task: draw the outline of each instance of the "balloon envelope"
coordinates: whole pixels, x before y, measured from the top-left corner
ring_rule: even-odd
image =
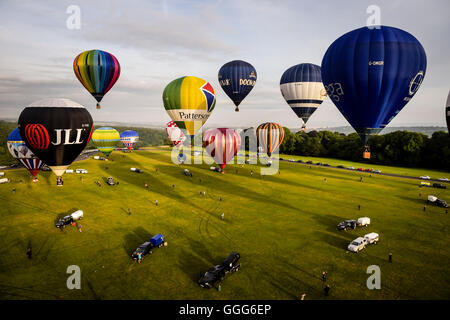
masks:
[[[48,165],[57,176],[61,176],[68,165],[72,163],[83,150],[89,141],[91,137],[93,129],[93,121],[91,116],[87,109],[81,105],[68,99],[44,99],[35,102],[26,107],[20,115],[18,121],[20,133],[26,144],[34,154]]]
[[[134,147],[136,143],[139,139],[139,136],[137,132],[133,130],[127,130],[121,133],[120,134],[120,140],[127,149],[131,151]]]
[[[223,90],[233,102],[236,107],[235,111],[239,111],[238,106],[242,101],[250,92],[256,84],[257,76],[256,70],[250,63],[240,60],[234,60],[223,65],[220,69],[218,75],[218,80]]]
[[[269,157],[276,152],[284,139],[284,130],[282,126],[276,123],[264,123],[259,125],[256,131],[257,135],[257,139],[258,149],[262,146],[262,151],[265,151]]]
[[[182,130],[178,127],[174,121],[171,121],[166,124],[166,133],[169,139],[171,140],[175,147],[182,145],[182,143],[186,140],[186,136],[183,134]]]
[[[107,156],[114,150],[120,140],[120,136],[118,131],[111,127],[102,127],[95,130],[92,135],[92,140],[95,146],[100,151]]]
[[[448,131],[450,134],[450,92],[449,92],[446,105],[446,121],[447,123]]]
[[[425,75],[426,67],[426,56],[423,47],[415,37],[405,31],[392,27],[380,26],[379,29],[375,28],[371,29],[364,27],[345,34],[332,43],[324,55],[322,62],[322,79],[329,97],[366,144],[370,135],[378,133],[395,117],[416,93]]]
[[[302,119],[305,125],[309,118],[317,109],[326,97],[326,92],[322,82],[321,69],[319,66],[309,63],[303,63],[291,67],[284,72],[280,81],[280,89],[283,96],[286,101],[298,117]]]
[[[181,129],[186,129],[189,135],[194,136],[201,127],[208,119],[215,106],[216,100],[215,90],[208,81],[192,76],[186,76],[181,78],[174,80],[167,85],[163,93],[163,101],[165,109],[171,118],[177,125]]]
[[[38,158],[37,158],[27,146],[20,135],[20,132],[18,128],[15,128],[8,136],[7,141],[7,145],[8,149],[11,154],[16,160],[27,168],[34,178],[36,177],[40,170],[45,164]]]
[[[204,132],[203,139],[203,143],[206,150],[220,167],[223,169],[226,167],[227,163],[231,162],[237,153],[240,148],[241,142],[241,137],[236,131],[232,129],[222,128],[216,129],[210,129]]]
[[[105,94],[109,91],[119,78],[121,69],[118,61],[115,56],[107,52],[100,50],[90,50],[80,53],[75,59],[73,65],[74,72],[78,79],[86,89],[97,101],[99,103]],[[99,109],[99,104],[97,106]]]

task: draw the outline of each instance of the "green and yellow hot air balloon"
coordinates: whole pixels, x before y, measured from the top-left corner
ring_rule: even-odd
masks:
[[[117,145],[120,140],[120,136],[119,132],[115,129],[111,127],[102,127],[95,130],[92,135],[92,140],[94,144],[101,152],[107,156],[112,152]]]
[[[179,128],[186,129],[188,135],[194,136],[201,127],[208,119],[215,106],[216,100],[216,96],[215,91],[211,84],[205,80],[192,76],[186,76],[181,78],[174,80],[167,85],[163,93],[163,101],[166,111]]]

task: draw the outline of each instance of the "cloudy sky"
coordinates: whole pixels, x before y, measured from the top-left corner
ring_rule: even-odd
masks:
[[[161,96],[165,85],[175,78],[187,75],[193,75],[210,81],[217,91],[217,105],[206,125],[211,126],[252,126],[265,121],[274,121],[289,127],[299,127],[301,123],[280,95],[279,80],[284,70],[295,64],[308,62],[320,65],[323,55],[330,44],[342,34],[365,25],[369,15],[366,11],[368,6],[377,5],[381,11],[381,24],[398,27],[412,33],[424,46],[428,59],[427,74],[419,91],[389,126],[445,125],[444,106],[450,87],[448,76],[450,72],[450,21],[448,17],[450,1],[397,0],[379,1],[374,0],[334,1],[265,1],[261,0],[191,1],[162,0],[142,1],[18,1],[0,0],[0,118],[17,118],[24,106],[40,98],[53,97],[65,97],[85,105],[90,111],[95,121],[114,121],[153,124],[163,124],[170,120],[163,107]],[[122,70],[120,79],[103,100],[101,110],[95,110],[95,100],[76,79],[72,67],[73,60],[78,53],[90,49],[100,49],[113,53],[119,60]],[[250,62],[258,72],[257,84],[241,106],[239,113],[234,112],[234,107],[217,82],[217,71],[225,63],[236,58]],[[319,127],[349,125],[328,98],[308,122],[308,127]],[[81,14],[81,29],[68,29],[66,23],[70,15],[66,11],[70,5],[79,6]]]

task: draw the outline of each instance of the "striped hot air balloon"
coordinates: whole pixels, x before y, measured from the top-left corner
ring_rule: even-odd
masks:
[[[74,72],[78,79],[86,89],[97,101],[97,109],[100,109],[100,103],[103,97],[114,85],[119,78],[121,69],[118,61],[115,56],[107,52],[100,50],[91,50],[80,53],[75,59],[73,65]]]
[[[211,84],[205,80],[192,76],[186,76],[181,78],[174,80],[167,85],[163,93],[163,101],[165,109],[171,118],[177,125],[181,129],[185,129],[192,138],[196,133],[207,120],[215,107],[216,99],[215,91]]]
[[[308,120],[321,104],[326,97],[326,91],[323,85],[321,75],[321,70],[319,66],[309,63],[302,63],[289,68],[283,74],[280,81],[280,90],[285,100],[296,114],[298,118],[302,119],[304,123],[302,127],[305,128]]]
[[[94,131],[92,136],[92,140],[96,148],[108,157],[115,148],[120,140],[120,136],[119,132],[115,129],[111,127],[101,127]]]
[[[120,140],[123,144],[129,151],[133,150],[134,147],[136,143],[139,139],[139,136],[137,132],[133,130],[127,130],[121,133],[120,134]]]
[[[206,150],[215,161],[219,165],[222,170],[226,167],[227,163],[231,162],[237,153],[240,148],[241,142],[241,137],[235,130],[226,128],[219,128],[215,129],[210,129],[204,132],[203,139],[203,144]]]
[[[40,170],[45,164],[41,160],[35,156],[31,150],[27,147],[21,136],[18,128],[16,128],[8,135],[7,142],[7,146],[9,151],[14,158],[26,168],[27,168],[33,177],[33,181],[36,183],[37,179],[36,177]]]
[[[264,123],[259,125],[256,131],[257,135],[258,147],[262,147],[262,150],[266,152],[269,157],[278,150],[284,138],[284,130],[282,126],[276,123]]]
[[[186,139],[186,137],[181,130],[176,124],[174,121],[171,121],[167,123],[166,128],[166,133],[169,139],[171,140],[175,147],[179,147]]]

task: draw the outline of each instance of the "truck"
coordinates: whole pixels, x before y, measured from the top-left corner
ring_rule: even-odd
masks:
[[[209,289],[214,287],[222,281],[227,273],[230,273],[239,271],[241,266],[239,262],[240,254],[236,252],[231,252],[229,256],[219,265],[217,265],[207,271],[202,275],[198,281],[199,286]]]
[[[131,256],[133,260],[138,260],[139,254],[140,252],[141,256],[141,259],[143,259],[145,255],[152,254],[152,249],[154,248],[158,248],[163,246],[167,246],[167,242],[164,241],[164,238],[162,234],[158,234],[152,237],[151,237],[149,241],[147,241],[142,244],[133,252]]]
[[[130,168],[130,171],[138,173],[143,173],[143,171],[141,169],[137,168]]]
[[[367,239],[366,239],[362,237],[358,237],[349,244],[347,249],[352,252],[353,252],[357,253],[365,248],[367,244]]]
[[[66,228],[64,227],[71,224],[75,221],[80,220],[83,218],[84,214],[82,210],[77,210],[71,214],[63,217],[58,220],[55,224],[55,227],[62,229]]]
[[[428,194],[427,203],[432,203],[440,207],[446,208],[450,208],[449,207],[448,203],[444,200],[443,199],[439,199],[436,197]]]

